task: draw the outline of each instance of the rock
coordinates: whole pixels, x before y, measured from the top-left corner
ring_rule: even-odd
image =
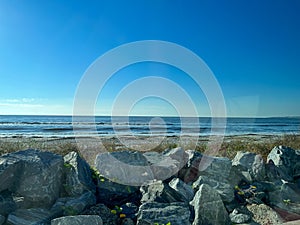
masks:
[[[118,217],[117,215],[112,213],[110,209],[103,204],[99,204],[95,205],[90,208],[85,210],[82,214],[87,215],[97,215],[101,217],[104,225],[114,225],[118,223]]]
[[[228,180],[228,179],[230,176],[231,169],[232,165],[231,164],[231,160],[227,158],[219,157],[212,157],[206,156],[207,159],[210,163],[208,167],[206,169],[202,170],[199,171],[199,175],[204,176],[206,176],[212,179],[219,180]]]
[[[300,220],[300,215],[292,212],[288,211],[275,207],[271,208],[279,215],[282,220],[286,222],[287,221],[295,221]]]
[[[173,176],[173,175],[177,175],[180,170],[186,163],[188,159],[188,155],[182,148],[178,147],[179,148],[169,149],[163,152],[161,157],[161,161],[157,162],[154,164],[150,165],[151,170],[153,174],[154,179],[159,180],[165,180]]]
[[[232,213],[229,214],[230,219],[232,223],[237,224],[241,224],[250,222],[252,218],[252,213],[245,208],[236,208],[238,209],[234,209]]]
[[[178,168],[178,170],[185,166],[189,158],[189,156],[185,151],[183,148],[179,147],[171,149],[168,149],[163,152],[163,156],[165,157],[169,157],[175,160],[179,163]]]
[[[300,155],[299,151],[296,151],[288,147],[282,146],[277,146],[279,147],[274,147],[267,157],[267,163],[275,165],[281,172],[279,175],[281,179],[283,179],[289,181],[293,181],[293,178],[298,177],[300,176]]]
[[[199,177],[193,184],[194,191],[197,191],[202,184],[206,184],[214,188],[220,195],[224,203],[228,204],[234,201],[234,188],[237,184],[240,179],[239,179],[235,173],[235,170],[232,169],[232,165],[231,161],[227,158],[217,157],[210,157],[210,165],[204,170],[198,172]]]
[[[156,164],[163,160],[163,156],[162,153],[149,151],[150,152],[147,152],[143,153],[143,155],[147,160],[150,166],[151,165]]]
[[[95,195],[91,192],[86,192],[79,197],[75,197],[59,198],[56,203],[52,206],[51,211],[57,215],[63,215],[67,216],[72,215],[77,215],[82,212],[86,208],[96,204],[96,199]]]
[[[76,216],[69,216],[57,218],[51,221],[51,225],[71,225],[69,224],[76,225],[88,224],[99,225],[103,225],[103,223],[101,217],[94,215],[80,215]]]
[[[180,172],[178,177],[184,181],[186,183],[190,183],[196,181],[200,175],[209,177],[210,179],[217,180],[228,180],[230,177],[232,165],[231,166],[231,161],[227,158],[218,157],[204,156],[200,153],[192,150],[187,151],[187,152],[189,156],[188,162],[187,162],[186,166],[182,168]]]
[[[142,192],[142,196],[141,203],[150,202],[168,203],[175,202],[181,202],[185,200],[183,195],[179,193],[168,185],[169,184],[166,184],[161,181],[153,181],[153,182],[147,185],[141,186],[140,191]]]
[[[137,218],[137,225],[151,225],[156,223],[159,224],[169,224],[167,223],[174,225],[190,225],[190,214],[189,207],[184,203],[178,203],[180,202],[172,203],[159,203],[153,202],[151,203],[145,203],[140,206]]]
[[[213,188],[206,184],[202,184],[199,188],[199,189],[196,193],[194,199],[189,203],[194,207],[195,213],[195,218],[193,224],[194,225],[200,225],[205,224],[210,225],[208,224],[215,225],[223,225],[230,224],[230,220],[221,198],[217,191],[213,189]]]
[[[0,225],[3,225],[5,222],[6,218],[2,215],[0,215]]]
[[[10,213],[16,210],[17,209],[17,205],[14,201],[12,195],[9,191],[3,191],[0,195],[0,214],[6,216]]]
[[[290,221],[283,224],[284,225],[299,225],[300,224],[300,220],[296,220],[294,221]]]
[[[236,215],[234,211],[233,213],[230,214],[230,219],[232,223],[237,224],[241,224],[245,223],[250,222],[251,218],[249,215],[245,214],[240,214],[242,213],[237,214]]]
[[[206,184],[208,185],[217,191],[224,202],[229,203],[233,201],[234,199],[234,190],[231,184],[230,185],[226,179],[225,178],[224,182],[211,179],[205,176],[201,176],[193,183],[193,187],[196,192],[200,187],[202,184]]]
[[[147,159],[139,152],[125,151],[120,152],[104,153],[98,155],[95,161],[95,165],[101,177],[98,179],[97,190],[98,188],[97,198],[98,202],[104,203],[104,204],[112,207],[115,205],[125,204],[127,202],[139,202],[141,195],[139,191],[139,187],[145,180],[147,181],[152,179],[153,175],[148,163]]]
[[[237,167],[238,171],[246,178],[249,183],[256,181],[264,181],[266,176],[265,169],[265,167],[262,156],[254,153],[247,152],[243,152],[239,151],[236,155],[232,162],[232,166]]]
[[[14,193],[18,196],[22,196],[24,199],[23,207],[27,208],[40,207],[50,207],[55,201],[59,197],[62,183],[63,158],[60,156],[52,153],[29,149],[29,150],[16,152],[4,155],[0,157],[0,191],[7,190]]]
[[[97,155],[95,162],[95,166],[99,173],[103,176],[109,180],[123,185],[132,186],[139,186],[146,182],[154,179],[153,175],[147,160],[142,153],[138,152],[128,151],[120,151],[122,152],[102,153]]]
[[[19,209],[8,215],[7,222],[7,224],[16,225],[26,225],[30,224],[34,225],[43,224],[50,224],[51,218],[52,220],[55,216],[48,210],[40,208],[34,208],[30,209]]]
[[[90,191],[94,193],[96,192],[95,186],[92,179],[92,175],[90,167],[87,162],[80,157],[78,153],[74,152],[71,152],[64,156],[64,168],[66,180],[65,181],[64,188],[68,196],[72,197],[76,197],[82,195],[85,191]]]
[[[178,178],[174,178],[169,182],[169,186],[174,189],[177,193],[181,195],[181,200],[188,203],[192,200],[194,196],[194,192],[193,188],[189,185],[186,184]]]
[[[290,212],[294,212],[295,213],[300,214],[300,191],[297,186],[296,184],[288,183],[283,182],[280,186],[277,187],[277,190],[270,192],[269,193],[269,203],[271,206],[275,206]]]
[[[247,208],[253,215],[252,219],[257,223],[258,223],[262,225],[270,225],[268,224],[277,225],[282,225],[283,223],[283,222],[276,212],[271,208],[268,206],[264,204],[259,204],[261,205],[247,205]]]
[[[271,160],[269,163],[265,165],[266,170],[266,174],[267,178],[268,181],[278,185],[282,183],[282,180],[293,182],[293,178],[288,174],[287,174],[278,167],[273,164]]]
[[[186,183],[191,183],[195,181],[196,181],[199,176],[199,165],[201,161],[203,155],[199,152],[194,150],[189,150],[185,152],[188,154],[188,159],[186,165],[179,171],[178,176],[178,177]]]

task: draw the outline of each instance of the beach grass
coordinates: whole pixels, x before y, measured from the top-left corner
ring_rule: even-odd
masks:
[[[227,157],[231,159],[235,156],[238,151],[245,151],[252,152],[258,154],[262,156],[264,160],[266,160],[268,155],[272,149],[276,146],[281,146],[279,145],[290,147],[296,150],[300,149],[300,135],[294,134],[288,134],[288,135],[266,136],[261,137],[261,140],[257,139],[256,140],[249,138],[238,138],[228,141],[225,140],[222,145],[220,152],[219,150],[220,156]]]
[[[65,141],[50,141],[44,140],[46,139],[41,140],[34,138],[15,138],[9,139],[3,138],[1,139],[0,140],[0,155],[27,149],[36,149],[53,152],[54,153],[62,155],[65,155],[72,151],[76,151],[77,152],[79,151],[78,147],[75,142]]]
[[[300,149],[300,134],[289,134],[287,135],[281,135],[263,136],[257,135],[251,136],[233,136],[225,137],[219,151],[218,150],[217,156],[226,157],[232,159],[238,151],[253,152],[261,155],[266,161],[267,156],[273,147],[281,145],[290,147],[294,149]],[[53,152],[57,154],[64,155],[72,151],[80,152],[80,149],[74,139],[60,139],[56,140],[50,139],[50,140],[38,138],[0,138],[0,155],[30,148]],[[182,146],[177,143],[178,138],[173,137],[166,139],[158,145],[154,147],[151,151],[163,152],[166,149],[177,147],[182,147],[186,150],[189,149],[195,149],[200,152],[204,153],[209,151],[207,148],[207,139],[200,138],[195,148],[186,143]],[[115,138],[106,138],[102,143],[104,148],[100,151],[109,151],[108,152],[124,150],[134,150],[123,145]],[[82,154],[90,162],[94,160],[95,155],[98,151],[94,149],[95,154]]]

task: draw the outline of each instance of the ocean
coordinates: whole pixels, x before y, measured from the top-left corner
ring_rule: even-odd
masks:
[[[300,117],[245,118],[228,118],[223,122],[216,125],[212,123],[212,118],[207,117],[193,118],[167,117],[156,118],[143,116],[121,117],[98,116],[92,119],[96,122],[92,124],[89,119],[82,117],[79,122],[75,123],[77,131],[76,135],[84,136],[88,137],[93,136],[112,136],[116,134],[125,136],[134,134],[135,136],[158,135],[170,136],[183,135],[201,136],[212,135],[217,135],[225,129],[225,135],[270,135],[293,134],[299,134],[300,130]],[[4,115],[0,117],[0,137],[51,137],[68,138],[76,136],[73,127],[72,116],[24,116]]]

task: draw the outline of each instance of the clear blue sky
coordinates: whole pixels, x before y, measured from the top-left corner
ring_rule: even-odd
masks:
[[[29,0],[0,0],[0,114],[72,114],[73,99],[78,84],[85,71],[92,62],[110,49],[129,42],[143,40],[162,40],[176,43],[190,49],[203,59],[213,72],[222,89],[229,116],[300,116],[300,0],[266,0],[196,1],[159,0],[137,1],[69,1],[53,0],[49,1]],[[209,116],[209,110],[203,94],[187,75],[173,68],[155,63],[128,67],[116,74],[110,81],[99,97],[99,104],[97,110],[98,114],[109,114],[110,106],[118,93],[127,84],[141,77],[155,75],[162,76],[172,80],[184,88],[192,98],[201,116]],[[160,99],[149,99],[141,100],[132,110],[133,114],[145,115],[147,114],[174,115],[175,110],[172,105]]]

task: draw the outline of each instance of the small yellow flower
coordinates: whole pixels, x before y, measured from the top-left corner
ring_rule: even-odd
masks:
[[[127,215],[122,213],[118,216],[121,218],[125,218],[126,216]]]

